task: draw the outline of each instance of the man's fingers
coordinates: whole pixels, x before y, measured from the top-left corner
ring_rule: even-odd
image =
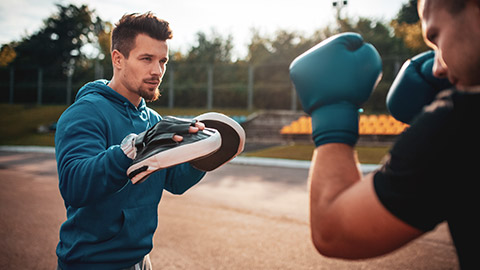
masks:
[[[204,123],[200,122],[196,122],[194,126],[189,127],[189,132],[192,133],[196,133],[201,130],[204,130],[205,126]],[[179,135],[174,135],[173,139],[178,142],[181,142],[183,139],[183,137]]]
[[[205,124],[202,122],[197,121],[195,125],[198,129],[199,127],[199,130],[203,130],[205,128]]]
[[[175,140],[177,142],[181,142],[183,139],[183,137],[179,135],[175,135],[173,136],[173,140]]]
[[[205,126],[204,123],[200,122],[196,122],[194,126],[189,127],[189,132],[191,133],[195,133],[199,131],[200,130],[204,130]]]

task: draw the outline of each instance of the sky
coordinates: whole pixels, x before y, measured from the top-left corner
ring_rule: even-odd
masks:
[[[336,11],[331,3],[337,0],[246,0],[240,1],[220,0],[70,0],[0,0],[0,44],[16,41],[35,32],[42,27],[44,19],[57,12],[56,2],[65,5],[72,3],[78,5],[85,4],[105,21],[115,23],[123,15],[128,13],[152,11],[160,18],[167,20],[172,28],[174,37],[169,43],[171,50],[184,52],[194,45],[196,40],[196,33],[203,32],[209,35],[214,31],[224,37],[232,34],[234,45],[234,55],[241,58],[246,55],[248,45],[252,36],[252,29],[256,30],[264,37],[272,36],[278,30],[298,31],[306,36],[334,22]],[[348,0],[347,5],[342,8],[342,14],[354,18],[361,16],[379,20],[388,21],[395,17],[403,4],[409,0]]]

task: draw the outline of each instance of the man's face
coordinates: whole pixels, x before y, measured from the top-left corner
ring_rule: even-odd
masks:
[[[471,1],[464,10],[457,14],[451,14],[446,8],[436,5],[434,0],[426,0],[422,16],[422,24],[424,37],[428,45],[436,51],[435,63],[433,69],[434,75],[438,77],[447,77],[452,84],[456,85],[460,89],[466,86],[479,85],[480,81],[480,8]]]
[[[147,101],[153,101],[157,99],[159,95],[159,86],[166,69],[166,65],[168,60],[168,45],[166,41],[160,41],[143,34],[139,34],[136,38],[134,47],[130,52],[129,57],[124,59],[121,75],[123,84],[130,93],[142,97]]]

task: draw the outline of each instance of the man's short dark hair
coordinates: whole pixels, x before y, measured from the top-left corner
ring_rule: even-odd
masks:
[[[142,14],[134,13],[124,15],[115,25],[115,27],[112,32],[111,47],[111,51],[117,50],[127,58],[128,58],[130,51],[133,49],[135,40],[138,34],[145,34],[153,38],[161,41],[165,41],[172,38],[172,32],[167,21],[159,19],[153,14],[150,12]]]
[[[476,2],[480,7],[480,0],[428,0],[428,2],[429,6],[434,5],[437,7],[441,6],[451,13],[449,14],[455,15],[459,13],[465,9],[467,3],[470,2]],[[418,3],[419,7],[423,5],[426,0],[419,0]]]

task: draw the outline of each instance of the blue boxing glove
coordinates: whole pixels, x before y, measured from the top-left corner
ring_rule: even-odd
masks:
[[[419,114],[424,106],[430,104],[438,93],[443,90],[452,86],[448,79],[441,79],[433,76],[433,67],[435,54],[434,51],[427,51],[416,56],[406,61],[396,77],[387,95],[386,104],[389,111],[393,117],[402,122],[409,123],[413,120],[415,116]]]
[[[358,111],[360,107],[369,97],[381,77],[382,71],[382,64],[380,56],[372,45],[364,42],[363,38],[358,33],[344,33],[330,37],[299,56],[290,64],[290,76],[300,99],[304,110],[312,119],[312,134],[316,147],[328,143],[343,143],[354,146],[358,139]]]

